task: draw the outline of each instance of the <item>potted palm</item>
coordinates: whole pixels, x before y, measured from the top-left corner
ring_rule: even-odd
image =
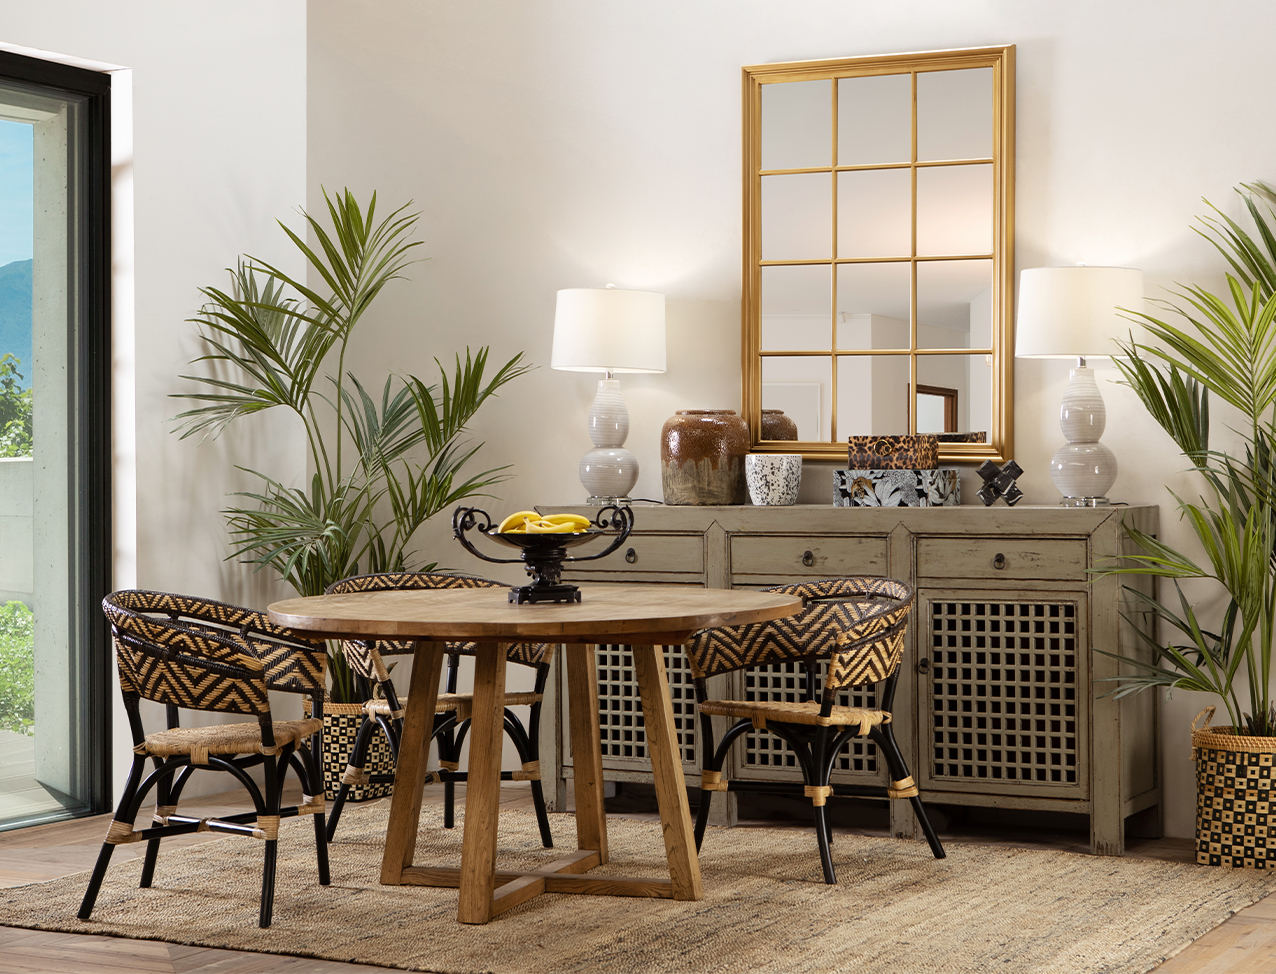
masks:
[[[1252,233],[1218,210],[1202,219],[1200,231],[1230,263],[1225,297],[1195,286],[1182,287],[1161,307],[1181,324],[1147,312],[1135,316],[1160,345],[1118,341],[1127,360],[1116,363],[1153,418],[1169,434],[1204,482],[1196,501],[1174,495],[1180,513],[1198,541],[1204,557],[1186,553],[1135,530],[1129,533],[1144,551],[1116,570],[1157,576],[1173,581],[1175,598],[1160,601],[1131,589],[1132,596],[1147,603],[1171,638],[1152,642],[1156,654],[1150,662],[1126,659],[1130,672],[1120,677],[1117,697],[1156,686],[1211,693],[1227,714],[1227,726],[1209,726],[1215,707],[1206,708],[1192,725],[1198,784],[1197,861],[1204,864],[1276,868],[1276,835],[1267,840],[1267,813],[1276,749],[1276,717],[1271,690],[1272,647],[1276,624],[1276,470],[1271,449],[1276,438],[1276,232],[1275,191],[1261,183],[1238,188],[1255,228]],[[1226,603],[1216,626],[1202,618],[1180,584],[1187,579],[1211,580],[1220,587]],[[1231,454],[1211,447],[1210,398],[1221,399],[1231,407],[1228,425],[1241,442]]]
[[[290,487],[258,471],[249,470],[261,483],[257,490],[240,494],[241,502],[223,511],[233,540],[230,556],[275,572],[303,596],[322,594],[334,581],[359,573],[433,568],[412,546],[417,529],[438,512],[505,479],[504,467],[463,473],[482,445],[466,442],[466,426],[488,397],[527,370],[519,353],[488,375],[488,347],[456,356],[451,378],[437,358],[440,380],[433,385],[413,375],[388,375],[373,391],[344,366],[348,345],[369,307],[387,284],[402,277],[419,242],[409,239],[418,217],[402,206],[378,221],[375,193],[365,209],[347,189],[325,200],[330,227],[303,210],[304,224],[318,245],[312,248],[298,233],[279,223],[322,285],[314,288],[262,259],[240,257],[227,289],[204,287],[205,306],[192,321],[199,327],[207,352],[191,364],[209,363],[202,374],[184,376],[200,388],[178,395],[198,404],[178,416],[180,435],[218,434],[243,416],[279,408],[295,414],[304,430],[313,472],[306,487]],[[362,707],[361,686],[339,651],[330,652],[330,703],[325,706],[325,771],[330,785],[342,773]],[[359,791],[351,799],[377,797],[378,792]],[[384,765],[391,762],[388,750],[379,756]]]

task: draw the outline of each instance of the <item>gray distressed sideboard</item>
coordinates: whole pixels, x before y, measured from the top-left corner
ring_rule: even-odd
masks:
[[[1140,834],[1159,835],[1161,821],[1156,692],[1116,700],[1109,696],[1122,663],[1095,650],[1148,657],[1131,624],[1152,628],[1152,616],[1122,590],[1128,584],[1153,593],[1151,577],[1103,575],[1100,570],[1131,548],[1122,523],[1156,535],[1159,509],[1151,506],[1070,509],[1055,507],[836,508],[818,505],[786,507],[671,507],[635,503],[635,531],[616,553],[563,573],[572,583],[645,582],[675,586],[756,587],[855,574],[896,577],[916,586],[917,600],[893,710],[895,733],[926,802],[1088,814],[1093,852],[1115,856],[1123,853],[1126,818]],[[616,781],[650,780],[636,679],[628,646],[598,646],[599,699],[605,776]],[[732,777],[765,780],[800,778],[792,753],[766,731],[752,731],[737,744],[724,770]],[[700,784],[692,681],[680,647],[664,648],[687,785]],[[747,699],[786,699],[802,692],[801,674],[789,664],[752,669],[716,678],[709,693]],[[542,763],[548,793],[562,803],[573,765],[560,692],[547,711]],[[833,781],[851,784],[885,781],[872,744],[853,740],[839,756]],[[917,825],[907,802],[890,802],[892,834],[913,837]],[[875,689],[869,685],[845,694],[849,705],[873,706]],[[728,794],[717,821],[734,825],[736,795]],[[587,507],[544,507],[540,511],[592,513]]]

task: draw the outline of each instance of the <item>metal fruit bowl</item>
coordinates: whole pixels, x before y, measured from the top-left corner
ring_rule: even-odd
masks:
[[[634,515],[630,507],[611,506],[600,509],[589,529],[568,533],[499,532],[490,516],[480,509],[461,507],[454,512],[453,521],[454,536],[466,550],[483,560],[499,564],[522,562],[532,579],[532,585],[512,588],[509,593],[509,601],[521,604],[527,602],[580,602],[581,596],[577,586],[560,583],[564,563],[597,560],[617,550],[628,537],[633,527]],[[495,558],[477,549],[466,534],[471,531],[482,535],[500,544],[520,550],[520,558]],[[601,536],[610,538],[610,543],[603,550],[591,555],[569,556],[567,550]]]
[[[495,530],[485,531],[486,536],[509,547],[538,552],[558,548],[564,549],[577,546],[606,533],[600,529],[591,528],[577,532],[547,533],[509,532],[502,533]]]

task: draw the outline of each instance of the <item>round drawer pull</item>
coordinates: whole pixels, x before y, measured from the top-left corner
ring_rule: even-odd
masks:
[[[917,673],[925,674],[929,672],[931,664],[929,659],[921,658],[916,665]]]
[[[627,563],[632,564],[637,561],[637,555],[635,549],[631,547],[627,549],[624,558]]]
[[[992,564],[993,564],[994,569],[1001,570],[1006,567],[1006,556],[1002,553],[998,552],[994,557]]]
[[[811,567],[814,565],[815,559],[812,551],[806,550],[803,554],[801,560],[802,564],[807,567]]]

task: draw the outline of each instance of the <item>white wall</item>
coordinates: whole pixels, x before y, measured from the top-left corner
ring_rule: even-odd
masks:
[[[234,463],[263,468],[287,478],[304,468],[303,444],[269,420],[217,442],[178,441],[167,421],[185,406],[168,396],[184,387],[178,376],[199,351],[192,327],[184,322],[200,307],[199,286],[222,283],[237,254],[270,252],[286,260],[275,218],[288,217],[306,195],[306,25],[304,0],[200,0],[196,2],[61,0],[55,3],[6,6],[0,42],[130,68],[132,88],[132,155],[115,151],[114,176],[117,227],[132,225],[133,252],[117,233],[116,288],[115,376],[128,382],[132,370],[133,428],[117,432],[116,484],[136,484],[135,502],[126,488],[116,501],[133,509],[117,511],[117,588],[131,585],[204,594],[261,607],[285,591],[237,565],[224,563],[227,538],[219,512],[229,493],[252,483],[233,469]],[[130,743],[116,700],[115,777],[122,778]]]
[[[622,379],[631,414],[630,446],[644,467],[634,496],[659,496],[658,430],[677,407],[739,407],[740,165],[740,66],[760,62],[1012,43],[1018,45],[1017,267],[1085,261],[1143,267],[1153,293],[1174,280],[1219,283],[1222,261],[1189,229],[1204,196],[1237,214],[1230,187],[1242,180],[1276,179],[1276,129],[1254,122],[1255,93],[1266,90],[1276,8],[1259,0],[1210,5],[1184,0],[1082,0],[1069,4],[903,0],[897,3],[629,0],[604,5],[577,0],[469,4],[310,0],[307,152],[312,207],[320,185],[379,191],[385,203],[416,199],[430,261],[383,298],[352,363],[369,374],[385,368],[429,372],[431,356],[489,342],[500,357],[523,349],[540,368],[486,409],[476,428],[488,463],[513,462],[517,476],[491,504],[496,510],[580,499],[576,462],[589,445],[583,423],[595,380],[548,369],[555,289],[606,284],[662,290],[668,297],[668,373]],[[1099,371],[1112,418],[1105,440],[1123,461],[1113,498],[1167,504],[1166,486],[1192,488],[1167,438],[1144,417],[1134,397]],[[1067,363],[1024,361],[1017,365],[1016,452],[1029,502],[1054,503],[1046,462],[1061,441],[1056,412],[1067,377]],[[1163,710],[1170,832],[1191,834],[1193,790],[1186,724],[1202,702],[1180,693]],[[430,552],[445,564],[471,568],[438,524]],[[804,499],[828,502],[827,469],[813,466]],[[1165,505],[1164,535],[1183,544],[1185,532]],[[180,477],[190,462],[168,444]]]

